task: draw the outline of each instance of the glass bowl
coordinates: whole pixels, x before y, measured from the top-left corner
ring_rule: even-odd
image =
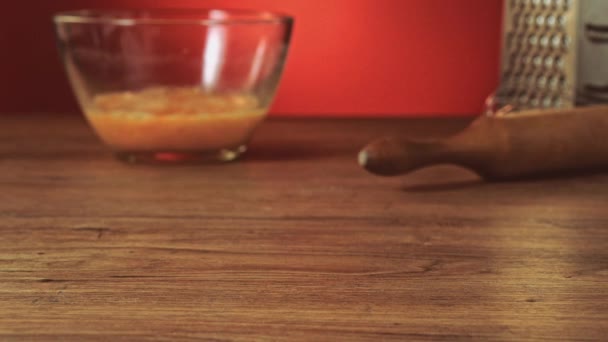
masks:
[[[54,18],[59,50],[73,90],[88,121],[99,137],[119,158],[130,162],[149,161],[167,162],[201,160],[229,161],[235,159],[246,150],[246,146],[255,129],[265,118],[276,91],[287,55],[294,18],[277,13],[240,10],[165,9],[161,10],[131,10],[109,11],[87,10],[59,13]]]

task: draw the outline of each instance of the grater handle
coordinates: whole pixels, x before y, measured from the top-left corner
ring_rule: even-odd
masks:
[[[590,24],[585,24],[585,35],[587,39],[593,43],[599,44],[603,44],[608,43],[608,26],[604,25]]]

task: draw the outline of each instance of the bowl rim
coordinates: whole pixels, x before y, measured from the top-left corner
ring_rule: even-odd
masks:
[[[289,24],[294,21],[294,17],[280,12],[261,10],[226,8],[137,8],[133,9],[85,9],[56,12],[53,17],[54,22],[58,24],[70,23],[79,24],[107,24],[121,26],[131,26],[144,24],[163,25],[200,25],[204,26],[215,25],[269,24]],[[218,18],[188,18],[187,15],[198,14],[212,16],[216,14]],[[179,17],[162,17],[162,15],[173,14]],[[150,13],[153,16],[143,17],[136,17]],[[181,14],[185,18],[179,18]]]

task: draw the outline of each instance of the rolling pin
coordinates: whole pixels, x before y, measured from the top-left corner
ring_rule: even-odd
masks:
[[[398,138],[382,138],[367,145],[359,154],[359,164],[371,173],[387,176],[403,174],[425,167],[438,164],[455,164],[470,169],[487,180],[501,180],[577,170],[608,168],[608,105],[554,110],[530,110],[502,116],[480,116],[461,132],[445,139],[425,142]]]

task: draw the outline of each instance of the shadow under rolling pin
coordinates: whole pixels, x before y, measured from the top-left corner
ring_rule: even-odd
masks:
[[[566,171],[608,168],[608,105],[554,110],[529,110],[510,115],[490,117],[480,116],[461,132],[449,138],[428,142],[420,142],[399,138],[382,138],[367,145],[359,154],[359,164],[372,173],[385,176],[401,175],[425,167],[440,164],[454,164],[469,168],[487,180],[502,180],[533,176]]]

